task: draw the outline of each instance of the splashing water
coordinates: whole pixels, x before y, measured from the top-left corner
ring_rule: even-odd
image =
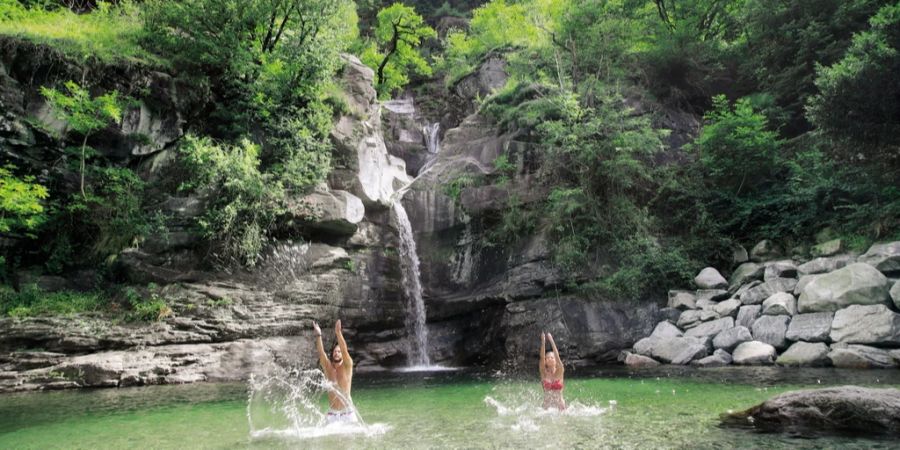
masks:
[[[567,407],[563,412],[555,409],[543,409],[542,404],[542,393],[535,389],[529,389],[501,385],[493,388],[492,394],[485,397],[483,401],[487,405],[495,409],[497,416],[492,423],[493,427],[509,429],[515,432],[536,432],[540,430],[541,424],[548,420],[589,420],[614,411],[617,404],[615,400],[609,401],[609,407],[602,407],[594,404],[584,403],[574,400],[567,402]]]
[[[428,331],[426,325],[426,312],[423,298],[419,268],[419,261],[411,224],[400,197],[394,200],[392,207],[392,215],[398,230],[400,245],[399,253],[401,265],[402,284],[408,301],[408,307],[409,313],[406,318],[406,326],[411,333],[409,343],[409,366],[430,366],[430,359],[427,352],[428,340]]]
[[[267,374],[250,376],[247,412],[251,438],[256,439],[276,438],[287,439],[306,439],[337,435],[346,435],[357,434],[367,436],[377,436],[385,433],[391,428],[385,424],[366,424],[350,400],[342,395],[320,370],[288,370],[275,366]],[[332,392],[339,396],[350,408],[355,420],[329,424],[320,404],[320,400],[328,392]]]

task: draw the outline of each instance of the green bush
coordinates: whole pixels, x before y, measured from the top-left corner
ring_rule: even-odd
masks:
[[[0,315],[15,317],[26,317],[52,315],[65,315],[78,313],[99,311],[108,305],[108,298],[97,292],[86,293],[69,291],[51,292],[45,292],[33,284],[24,287],[18,293],[8,286],[0,285]]]
[[[146,297],[142,295],[134,288],[125,288],[124,295],[131,309],[125,316],[126,321],[148,321],[146,322],[159,321],[170,316],[174,313],[157,291],[157,287],[151,284],[148,288],[149,293]]]
[[[42,185],[35,182],[35,177],[29,176],[20,177],[15,175],[16,166],[10,164],[0,167],[0,233],[24,232],[33,237],[33,233],[40,225],[46,221],[46,211],[43,203],[49,195],[47,189]]]

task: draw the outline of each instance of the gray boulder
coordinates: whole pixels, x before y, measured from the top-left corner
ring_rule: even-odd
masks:
[[[741,286],[755,280],[761,280],[764,275],[765,267],[756,263],[748,262],[742,264],[735,269],[730,278],[730,282],[731,290],[736,289]]]
[[[722,289],[702,289],[696,291],[696,295],[697,301],[714,301],[714,302],[723,300],[729,298],[729,291]]]
[[[684,337],[703,338],[711,337],[717,335],[723,331],[734,327],[734,319],[730,317],[723,318],[703,323],[686,331]]]
[[[780,247],[770,240],[763,240],[756,244],[750,251],[750,261],[759,262],[767,261],[779,258],[783,253]]]
[[[652,355],[652,350],[659,338],[647,337],[637,341],[633,346],[634,353],[641,355],[648,356]]]
[[[715,320],[720,318],[717,312],[712,309],[711,305],[705,309],[700,311],[700,318],[701,322],[707,322]]]
[[[666,338],[679,337],[683,336],[683,332],[678,328],[674,325],[667,321],[660,321],[654,329],[654,330],[649,337],[656,338]]]
[[[787,339],[792,341],[825,342],[829,340],[834,313],[828,312],[799,314],[793,316],[788,328],[786,335]]]
[[[805,275],[801,276],[793,291],[792,291],[794,295],[799,297],[805,287],[816,278],[822,274],[817,275]]]
[[[808,275],[826,273],[842,268],[856,261],[852,255],[841,255],[843,256],[825,257],[819,257],[798,266],[799,275]]]
[[[781,278],[797,278],[798,274],[797,266],[790,260],[784,260],[782,261],[777,261],[765,264],[764,277],[764,281],[769,281]]]
[[[683,310],[695,309],[696,296],[691,292],[687,291],[671,290],[668,294],[668,307]]]
[[[788,325],[791,317],[782,315],[777,316],[767,315],[763,315],[754,322],[751,329],[753,338],[757,341],[766,343],[781,350],[787,346],[786,335]]]
[[[860,345],[846,345],[836,344],[827,356],[834,366],[840,368],[857,368],[861,369],[878,368],[893,368],[897,366],[897,362],[894,359],[887,351],[872,347]]]
[[[731,364],[732,358],[730,354],[723,350],[717,350],[711,355],[691,362],[691,366],[704,367],[719,367]]]
[[[715,336],[713,340],[713,348],[720,349],[727,351],[732,351],[735,347],[744,342],[752,341],[753,339],[749,329],[743,326],[735,326],[735,327],[724,330]]]
[[[803,289],[798,302],[798,308],[800,313],[814,312],[835,311],[850,305],[886,304],[889,300],[889,284],[887,278],[880,272],[868,264],[854,263],[830,273],[818,276],[806,285]]]
[[[709,267],[705,267],[694,279],[694,283],[701,289],[722,289],[728,287],[728,282],[715,268]]]
[[[744,306],[741,306],[737,314],[736,325],[751,328],[753,324],[761,314],[762,305],[748,305]]]
[[[745,411],[723,415],[721,419],[724,425],[745,428],[749,425],[759,430],[770,432],[787,432],[798,435],[828,433],[845,433],[864,436],[877,435],[900,436],[900,390],[891,388],[887,389],[878,389],[853,386],[843,386],[830,388],[786,392],[764,402]]]
[[[653,358],[666,363],[678,365],[684,365],[695,359],[701,358],[707,356],[707,347],[704,340],[687,337],[679,337],[661,340],[657,340],[651,351],[651,355]]]
[[[285,227],[296,225],[334,235],[352,235],[357,231],[358,225],[364,218],[365,208],[362,199],[348,192],[340,190],[333,191],[323,190],[309,194],[302,198],[288,200],[288,222]]]
[[[721,317],[733,317],[736,315],[742,304],[740,300],[734,299],[730,299],[721,302],[715,305],[712,309]]]
[[[632,368],[646,368],[659,366],[661,364],[659,362],[649,357],[641,355],[629,353],[626,357],[624,361],[625,365]]]
[[[760,304],[765,300],[777,292],[769,283],[760,283],[749,289],[740,296],[741,302],[746,305],[755,304]]]
[[[701,298],[696,301],[695,305],[696,309],[703,310],[711,310],[718,303],[716,302],[705,298]]]
[[[684,329],[690,328],[698,325],[701,321],[701,311],[697,310],[687,310],[680,315],[676,324],[679,328]]]
[[[900,281],[896,281],[893,285],[889,292],[889,293],[896,308],[900,310]]]
[[[796,300],[793,295],[785,292],[781,292],[774,294],[765,300],[762,305],[762,314],[767,315],[788,315],[792,316],[796,314]]]
[[[845,250],[845,245],[841,239],[833,239],[816,245],[811,248],[811,254],[815,257],[826,257],[835,255]]]
[[[830,335],[831,341],[852,344],[870,344],[882,346],[888,345],[895,346],[900,345],[900,314],[895,313],[884,305],[852,305],[835,313]]]
[[[859,262],[868,264],[886,274],[900,274],[900,240],[895,242],[876,244],[872,245],[865,254],[861,255],[858,259]]]
[[[802,366],[806,367],[815,366],[823,366],[828,365],[830,361],[827,356],[829,352],[828,346],[824,343],[818,342],[819,343],[796,342],[777,358],[776,364],[784,366]]]
[[[742,264],[749,260],[749,256],[747,250],[743,246],[737,245],[733,250],[732,257],[732,261],[734,265]]]
[[[794,278],[775,278],[765,282],[770,287],[772,291],[777,292],[793,292],[798,284],[798,279]]]
[[[742,342],[737,346],[732,354],[733,364],[744,365],[769,365],[773,363],[776,355],[776,351],[774,347],[763,342],[755,341]]]
[[[661,317],[670,322],[676,324],[682,312],[675,308],[665,307],[667,308],[661,308],[659,312]]]

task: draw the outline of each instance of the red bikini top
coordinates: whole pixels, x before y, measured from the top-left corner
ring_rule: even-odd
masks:
[[[550,391],[559,391],[563,390],[563,382],[560,380],[542,380],[543,389]]]

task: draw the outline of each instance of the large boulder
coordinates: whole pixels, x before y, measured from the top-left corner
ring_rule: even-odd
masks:
[[[826,366],[830,361],[827,356],[829,352],[828,346],[824,343],[820,342],[816,343],[796,342],[777,358],[776,364],[784,366]]]
[[[671,290],[668,294],[668,307],[683,310],[695,309],[696,297],[693,292],[687,291]]]
[[[713,340],[713,344],[714,348],[731,352],[735,347],[744,342],[752,341],[753,338],[749,329],[743,326],[735,326],[735,327],[724,330],[717,334]]]
[[[770,240],[763,240],[756,244],[750,251],[750,260],[756,262],[762,262],[776,259],[782,255],[783,253],[780,247]]]
[[[814,312],[835,311],[850,305],[860,305],[883,304],[888,303],[889,293],[889,283],[887,278],[880,272],[868,264],[860,263],[854,263],[830,273],[818,276],[806,285],[803,289],[798,302],[798,309],[800,313]]]
[[[715,351],[712,355],[696,360],[692,361],[691,365],[699,367],[719,367],[731,364],[732,358],[728,352],[720,349]]]
[[[733,272],[730,278],[730,283],[731,289],[736,289],[741,286],[755,280],[760,280],[764,277],[765,266],[750,262],[746,262],[737,267]]]
[[[712,267],[705,267],[694,279],[694,283],[701,289],[722,289],[728,287],[728,282],[719,272],[719,271]]]
[[[757,341],[750,341],[741,343],[737,346],[732,354],[733,364],[744,365],[769,365],[773,363],[776,355],[776,351],[774,347],[766,343]]]
[[[865,254],[861,255],[858,259],[859,262],[868,264],[886,274],[900,274],[900,240],[895,242],[876,244],[872,245]]]
[[[764,281],[770,281],[782,278],[797,278],[798,274],[797,266],[790,260],[784,260],[782,261],[777,261],[765,264],[764,273]]]
[[[798,266],[798,273],[801,275],[808,275],[826,273],[842,268],[856,261],[852,255],[841,255],[843,256],[825,257],[819,257]]]
[[[289,227],[295,224],[302,227],[333,235],[351,236],[357,231],[359,223],[363,220],[365,213],[365,208],[361,199],[348,192],[339,190],[335,191],[323,190],[309,194],[301,199],[289,202],[288,207],[290,223],[285,224]]]
[[[642,368],[655,367],[660,365],[659,362],[649,357],[641,355],[629,353],[626,357],[624,361],[625,365],[632,368]]]
[[[853,305],[835,313],[830,335],[831,341],[852,344],[869,344],[881,346],[900,346],[900,314],[895,313],[884,305]]]
[[[761,314],[762,305],[747,305],[745,306],[741,306],[738,312],[736,320],[736,325],[751,328],[753,324]]]
[[[742,304],[740,300],[734,299],[730,299],[721,302],[713,306],[713,310],[721,317],[733,317],[736,315]]]
[[[680,328],[685,329],[693,327],[697,325],[701,322],[701,315],[702,311],[696,310],[687,310],[682,313],[679,317],[676,324]]]
[[[750,426],[763,431],[774,432],[789,432],[795,434],[819,434],[846,433],[856,435],[881,435],[900,436],[900,389],[878,389],[853,386],[843,386],[821,389],[786,392],[764,402],[745,411],[723,415],[721,421],[726,425],[744,428]]]
[[[793,316],[796,312],[796,300],[792,294],[784,292],[778,292],[765,300],[762,305],[762,314],[767,315],[786,315]]]
[[[685,332],[685,337],[702,338],[712,337],[723,331],[734,327],[734,319],[730,317],[727,317],[705,322],[695,327],[690,329]]]
[[[791,317],[782,315],[777,316],[767,315],[763,315],[755,321],[751,329],[753,337],[756,341],[764,342],[776,348],[781,349],[785,348],[787,344],[786,337],[787,328]]]
[[[650,337],[655,338],[668,338],[679,337],[683,336],[683,332],[678,328],[674,325],[667,321],[660,321],[654,329],[655,330],[651,333]]]
[[[793,316],[786,334],[787,339],[793,341],[822,342],[828,341],[830,336],[834,313],[828,312],[799,314]]]
[[[770,283],[762,282],[750,288],[740,296],[741,302],[746,305],[759,304],[777,292]]]
[[[695,359],[701,358],[707,356],[707,347],[704,340],[687,337],[675,337],[677,338],[661,339],[657,340],[650,351],[653,358],[666,363],[677,365],[684,365]]]
[[[830,352],[827,356],[834,366],[840,368],[855,368],[860,369],[883,368],[893,368],[897,366],[897,362],[887,351],[872,347],[861,345],[851,345],[835,344]]]

